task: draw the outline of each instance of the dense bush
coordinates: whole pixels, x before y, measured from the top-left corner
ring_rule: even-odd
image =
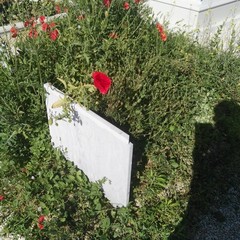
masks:
[[[189,184],[191,177],[192,153],[194,145],[195,122],[212,122],[212,110],[217,103],[225,99],[240,100],[238,91],[240,62],[233,52],[220,52],[217,43],[213,41],[209,47],[202,47],[186,33],[166,31],[167,40],[162,34],[166,30],[149,16],[149,10],[140,2],[131,0],[129,9],[122,0],[114,0],[108,8],[107,1],[95,0],[91,1],[79,0],[69,4],[65,2],[56,7],[51,1],[47,2],[46,9],[37,8],[28,15],[20,15],[19,19],[28,20],[26,28],[15,37],[18,53],[14,55],[6,50],[8,57],[1,60],[7,62],[7,67],[0,66],[0,137],[1,163],[0,194],[5,197],[1,202],[1,220],[6,222],[5,230],[32,239],[163,239],[167,238],[179,221],[188,201]],[[44,101],[46,97],[42,85],[48,81],[65,92],[81,104],[96,111],[121,126],[131,134],[135,143],[135,151],[132,188],[132,200],[128,208],[114,209],[105,200],[98,184],[89,183],[84,175],[63,159],[50,145]],[[94,71],[105,72],[112,80],[112,85],[107,95],[101,95],[93,86],[91,75]],[[68,14],[52,20],[53,24],[44,30],[42,25],[35,26],[33,18],[52,13],[54,9]],[[46,216],[43,222],[37,218],[42,215]],[[54,30],[55,38],[50,35]]]

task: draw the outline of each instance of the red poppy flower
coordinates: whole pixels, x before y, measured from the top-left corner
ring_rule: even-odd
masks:
[[[140,0],[134,0],[135,3],[138,4],[140,3]]]
[[[38,223],[38,227],[41,231],[42,230],[44,229],[44,225],[40,223]]]
[[[160,34],[162,41],[166,42],[165,41],[167,40],[167,36],[165,32],[163,32]]]
[[[59,34],[59,31],[56,29],[51,32],[50,33],[50,38],[53,42],[54,41],[58,38]]]
[[[105,7],[109,8],[111,4],[111,0],[103,0],[103,5],[104,3]]]
[[[46,23],[44,23],[40,26],[42,26],[42,30],[46,32],[47,31],[51,31],[49,30],[53,28],[57,25],[53,22],[52,22],[48,24]]]
[[[163,33],[164,31],[163,27],[160,23],[156,23],[156,27],[159,32],[159,33]]]
[[[33,17],[30,19],[25,21],[24,23],[24,27],[29,27],[27,26],[35,27],[37,23],[38,22],[36,22],[34,17]],[[42,17],[44,16],[39,17],[41,18]],[[40,19],[38,20],[42,21]]]
[[[26,20],[24,23],[24,27],[28,27],[30,24],[29,20]]]
[[[4,200],[4,196],[2,195],[0,195],[0,201],[3,201]]]
[[[131,7],[130,6],[128,2],[125,2],[123,7],[124,7],[125,10],[127,10]]]
[[[92,75],[92,77],[94,81],[94,85],[100,92],[100,93],[104,94],[108,94],[107,93],[111,85],[111,80],[108,76],[101,72],[93,72]]]
[[[119,38],[118,37],[117,33],[113,32],[112,31],[109,35],[109,38],[115,39]]]
[[[12,35],[10,35],[14,38],[17,37],[18,33],[18,30],[13,26],[10,30],[10,31]]]
[[[55,8],[56,13],[59,14],[61,13],[61,7],[58,5],[56,5]]]
[[[46,17],[44,16],[40,16],[39,19],[39,20],[42,25],[45,21]]]
[[[36,29],[35,28],[31,28],[28,35],[30,39],[31,38],[36,38],[38,35],[38,33]]]
[[[42,214],[40,217],[39,215],[38,222],[39,223],[41,224],[45,219],[45,218]]]
[[[50,26],[46,23],[43,23],[41,26],[43,31],[47,31],[49,27]]]

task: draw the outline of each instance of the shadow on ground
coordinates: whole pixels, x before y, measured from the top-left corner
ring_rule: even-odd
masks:
[[[190,198],[186,212],[182,220],[169,239],[174,240],[239,240],[240,238],[240,106],[234,101],[222,101],[214,108],[214,125],[198,123],[195,127],[195,147],[193,153],[193,176],[190,191]]]

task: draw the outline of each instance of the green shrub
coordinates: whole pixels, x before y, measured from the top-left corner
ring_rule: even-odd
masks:
[[[0,2],[0,25],[4,25],[21,21],[24,21],[29,18],[29,19],[33,16],[38,16],[43,14],[47,15],[51,15],[54,14],[54,6],[53,1],[49,0],[32,1],[32,0],[17,1],[13,0],[3,0],[1,1]]]
[[[149,17],[149,11],[142,3],[138,4],[131,0],[129,10],[124,9],[124,0],[113,0],[110,8],[106,7],[101,0],[80,0],[70,4],[63,2],[60,6],[61,10],[68,9],[66,16],[52,20],[56,25],[44,32],[39,25],[36,29],[38,36],[30,38],[31,24],[16,35],[16,46],[20,53],[14,56],[10,53],[7,62],[8,68],[0,67],[0,116],[1,192],[6,197],[1,203],[1,221],[8,220],[4,230],[32,239],[166,239],[179,221],[188,201],[189,184],[191,177],[192,153],[194,145],[195,122],[212,122],[212,109],[222,99],[232,99],[239,101],[238,89],[240,64],[239,58],[231,52],[220,52],[215,41],[208,47],[202,47],[186,33],[166,31],[168,40],[162,40],[154,20]],[[111,121],[116,122],[130,133],[135,140],[136,157],[137,164],[133,170],[134,175],[132,200],[128,208],[113,209],[104,198],[98,184],[89,183],[86,177],[70,163],[65,161],[59,152],[54,151],[50,144],[45,107],[45,96],[43,85],[46,81],[51,83],[80,103],[106,117]],[[112,85],[107,95],[103,95],[93,88],[93,81],[91,76],[94,71],[105,72],[112,80]],[[36,8],[37,16],[54,13],[54,3],[48,2],[46,9]],[[45,215],[44,228],[40,231],[38,219],[40,215]],[[48,34],[57,29],[60,35],[52,41]],[[28,20],[36,12],[31,12],[28,16],[19,14],[19,19]]]

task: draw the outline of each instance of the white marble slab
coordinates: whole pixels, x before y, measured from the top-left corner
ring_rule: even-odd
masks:
[[[48,116],[49,119],[53,120],[52,124],[49,125],[52,142],[55,148],[60,148],[67,160],[73,161],[75,165],[87,175],[90,181],[97,181],[106,178],[106,182],[103,184],[103,188],[105,195],[110,201],[113,206],[127,206],[129,199],[132,158],[133,144],[129,142],[129,136],[125,133],[102,118],[93,112],[82,107],[78,104],[74,103],[71,104],[71,120],[64,118],[56,121],[56,116],[59,116],[63,112],[63,107],[52,108],[53,104],[60,99],[64,98],[64,94],[49,84],[45,84],[44,86],[46,90],[46,104]]]

